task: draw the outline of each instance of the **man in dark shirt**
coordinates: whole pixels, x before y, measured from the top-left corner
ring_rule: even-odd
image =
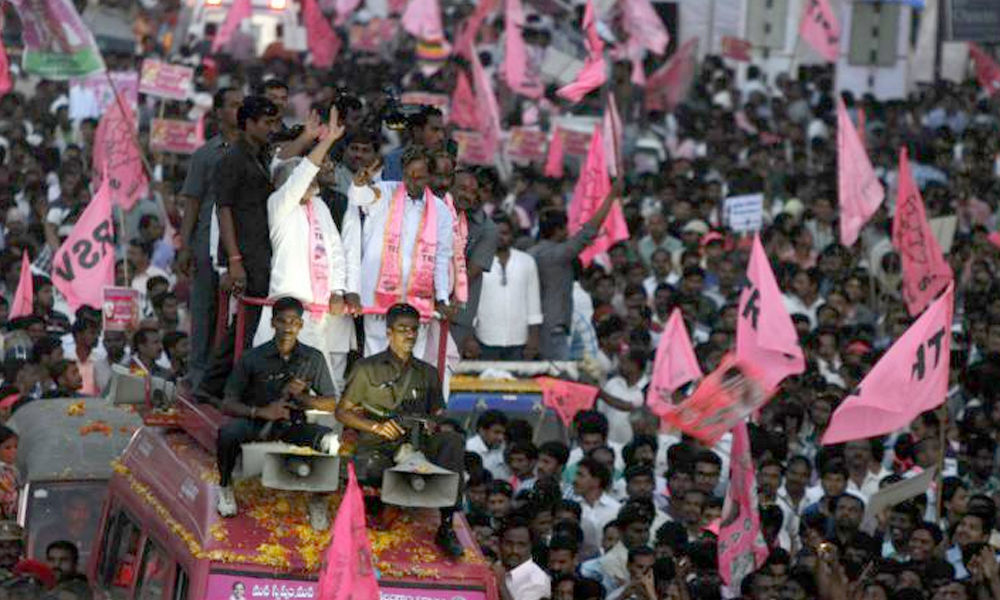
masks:
[[[268,225],[267,200],[273,190],[269,169],[268,136],[280,126],[279,108],[267,98],[251,96],[245,99],[237,114],[241,134],[238,140],[224,155],[216,169],[217,199],[221,246],[228,270],[220,284],[237,295],[245,294],[252,297],[264,297],[268,296],[271,264],[271,249]],[[200,384],[199,396],[215,398],[220,397],[232,360],[235,343],[235,328],[231,328],[214,352],[211,362]],[[246,306],[245,344],[249,346],[259,321],[261,309],[257,306]]]
[[[332,448],[334,437],[329,428],[305,422],[305,409],[331,409],[335,390],[322,353],[297,341],[297,336],[302,327],[304,307],[297,299],[281,298],[274,304],[271,324],[276,332],[271,341],[250,350],[237,362],[227,382],[222,412],[234,418],[219,429],[217,455],[220,483],[217,511],[224,517],[234,516],[238,510],[231,484],[232,473],[242,444],[251,441],[278,440],[327,452]],[[318,395],[312,396],[307,394],[311,390]]]
[[[70,320],[64,313],[54,310],[54,289],[51,280],[44,276],[36,275],[32,277],[34,293],[33,306],[33,315],[39,317],[45,322],[46,331],[51,335],[62,336],[70,333]]]
[[[381,485],[384,470],[393,466],[395,454],[404,441],[404,431],[399,421],[408,418],[433,418],[443,413],[444,407],[437,369],[413,356],[419,325],[419,312],[409,304],[396,304],[387,311],[386,323],[389,349],[358,361],[349,377],[345,391],[336,409],[336,417],[346,427],[358,432],[356,459],[360,479],[369,485]],[[431,462],[461,475],[464,467],[464,438],[456,432],[434,431],[422,436],[420,449]],[[459,496],[454,505],[441,509],[441,524],[435,540],[449,556],[456,557],[463,553],[453,529],[452,517],[458,506]]]
[[[216,202],[214,184],[217,165],[240,133],[237,120],[237,113],[243,101],[243,92],[234,88],[221,88],[215,93],[213,105],[220,132],[209,140],[192,155],[186,177],[180,193],[185,207],[180,234],[181,246],[178,258],[178,264],[194,263],[190,302],[191,330],[191,356],[189,378],[192,385],[197,387],[211,354],[211,342],[215,328],[218,276],[211,262],[210,243],[211,221]]]

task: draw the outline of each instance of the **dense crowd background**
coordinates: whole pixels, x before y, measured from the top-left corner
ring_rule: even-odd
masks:
[[[997,443],[1000,430],[1000,290],[996,285],[1000,251],[994,239],[1000,196],[1000,105],[973,82],[928,86],[894,102],[842,93],[853,119],[863,110],[865,146],[887,190],[886,201],[852,248],[838,244],[835,94],[831,67],[811,67],[769,79],[752,65],[740,79],[732,62],[710,54],[701,60],[686,99],[669,113],[644,109],[644,89],[629,82],[629,62],[615,62],[605,94],[614,94],[624,122],[623,207],[631,238],[610,248],[607,263],[581,267],[571,238],[558,258],[547,252],[553,213],[568,206],[580,157],[569,157],[565,178],[544,177],[540,164],[469,167],[465,178],[489,219],[480,224],[486,241],[469,249],[469,260],[484,272],[478,306],[466,306],[459,350],[466,359],[562,359],[537,336],[546,319],[568,309],[568,357],[583,362],[585,377],[604,389],[594,409],[576,414],[568,442],[537,439],[529,424],[492,410],[481,415],[468,435],[466,515],[487,558],[501,559],[500,576],[531,558],[549,574],[552,599],[806,599],[1000,599]],[[117,282],[141,294],[141,324],[132,332],[103,332],[100,307],[68,311],[49,280],[52,254],[87,205],[95,182],[90,163],[96,119],[70,120],[67,84],[21,75],[14,60],[14,89],[0,100],[0,322],[4,328],[2,398],[12,398],[12,409],[48,398],[100,394],[115,363],[183,381],[192,367],[190,302],[194,264],[181,231],[189,156],[152,153],[152,193],[119,221]],[[312,109],[337,105],[348,136],[333,149],[334,171],[319,182],[331,207],[346,201],[350,178],[381,155],[387,168],[411,144],[452,157],[456,149],[447,121],[428,109],[399,112],[398,95],[407,90],[451,94],[463,59],[418,62],[414,40],[402,33],[371,53],[344,46],[332,69],[317,71],[276,42],[261,59],[207,54],[207,42],[175,37],[176,2],[124,3],[133,21],[135,53],[106,52],[109,70],[136,70],[143,56],[171,56],[197,67],[196,101],[164,105],[141,97],[138,112],[143,145],[155,112],[186,119],[207,111],[207,138],[217,133],[236,108],[224,90],[276,99],[291,140]],[[750,428],[762,526],[770,551],[767,561],[735,589],[724,588],[718,574],[715,533],[728,480],[729,436],[712,449],[668,429],[644,405],[652,357],[671,310],[681,308],[703,372],[710,372],[734,343],[738,296],[744,280],[751,238],[729,232],[721,220],[724,197],[762,191],[766,219],[760,232],[807,359],[806,373],[787,379]],[[957,216],[955,238],[946,252],[957,281],[947,404],[888,437],[825,447],[818,443],[833,410],[912,321],[902,303],[900,259],[890,241],[899,149],[907,146],[929,217]],[[540,103],[513,94],[497,79],[502,121],[513,126],[537,109],[543,130],[561,113],[599,115],[605,102],[596,92],[574,107],[557,98],[551,85]],[[865,514],[866,505],[879,488],[943,463],[943,480],[877,516]],[[0,517],[16,518],[16,434],[0,428]],[[22,249],[31,256],[35,295],[32,316],[6,319],[20,275]],[[556,19],[530,8],[528,46],[537,49],[556,31],[579,24],[579,12]],[[502,19],[495,15],[485,21],[477,49],[491,78],[501,57]],[[2,586],[54,585],[51,572],[43,577],[22,566]],[[444,12],[448,36],[473,6],[460,3]],[[17,18],[8,5],[5,34],[12,57],[17,55]],[[60,588],[85,596],[76,578],[62,565]],[[571,305],[556,281],[572,277]],[[0,542],[18,537],[0,526]],[[66,562],[64,545],[49,553]]]

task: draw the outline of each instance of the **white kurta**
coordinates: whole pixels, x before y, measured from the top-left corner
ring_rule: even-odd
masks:
[[[284,184],[268,198],[268,218],[272,256],[269,296],[272,300],[284,297],[293,297],[307,305],[323,303],[313,295],[310,268],[311,241],[306,206],[301,201],[318,172],[318,167],[304,159]],[[341,238],[328,208],[320,198],[314,196],[310,201],[327,250],[330,293],[344,293],[347,285],[347,262]],[[335,339],[337,318],[326,312],[317,320],[307,309],[299,339],[302,343],[317,348],[327,356],[343,341]],[[254,340],[255,347],[273,338],[274,331],[270,324],[272,314],[269,306],[264,308]]]

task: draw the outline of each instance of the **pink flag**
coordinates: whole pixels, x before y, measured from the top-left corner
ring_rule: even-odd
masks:
[[[64,242],[54,255],[52,266],[52,280],[55,287],[62,293],[71,309],[75,312],[82,304],[97,308],[103,307],[103,287],[114,284],[115,254],[114,227],[113,223],[110,180],[105,178]]]
[[[949,378],[951,331],[954,289],[950,284],[946,290],[896,341],[869,372],[855,390],[841,403],[832,416],[821,442],[826,445],[882,435],[906,426],[921,413],[939,407],[946,399]]]
[[[482,24],[488,15],[492,13],[498,6],[499,0],[481,0],[476,6],[472,14],[462,23],[456,36],[455,47],[456,52],[470,61],[474,51],[475,43],[478,32]]]
[[[762,566],[769,553],[767,545],[762,533],[758,508],[757,486],[752,459],[750,442],[746,422],[741,420],[733,429],[729,484],[719,525],[717,550],[719,574],[726,585],[737,590],[745,576]]]
[[[541,388],[543,395],[543,404],[556,412],[565,426],[569,427],[576,414],[582,410],[588,410],[592,408],[599,391],[598,387],[570,382],[550,377],[536,377],[536,381]]]
[[[119,96],[117,101],[112,102],[100,120],[95,133],[92,166],[94,173],[106,173],[108,188],[112,201],[128,212],[138,200],[148,193],[149,180],[143,165],[142,152],[136,141],[136,118],[127,101]]]
[[[329,21],[321,11],[315,0],[302,0],[302,10],[303,20],[307,35],[308,44],[312,57],[312,65],[318,68],[331,68],[341,48],[341,41],[331,26]]]
[[[12,320],[19,317],[30,316],[33,312],[33,303],[34,293],[31,266],[27,250],[23,250],[22,257],[21,269],[17,288],[10,309],[8,318]]]
[[[477,129],[481,134],[485,151],[491,160],[494,158],[499,147],[501,126],[500,125],[500,111],[489,75],[485,71],[478,56],[474,53],[472,60],[473,85],[477,104],[478,124]]]
[[[821,57],[830,62],[836,62],[839,54],[840,26],[828,0],[807,0],[799,28],[799,34]]]
[[[336,0],[335,7],[336,14],[335,23],[338,26],[344,25],[361,3],[361,0]]]
[[[544,90],[537,72],[530,68],[528,55],[522,32],[525,19],[521,0],[505,0],[505,19],[504,23],[505,37],[505,55],[502,70],[504,80],[512,91],[529,98],[537,98],[541,96]]]
[[[660,338],[655,357],[652,373],[652,380],[647,392],[646,403],[652,412],[661,417],[667,412],[674,410],[674,405],[671,397],[675,391],[688,382],[701,378],[703,374],[697,361],[693,347],[680,308],[675,308],[671,314]]]
[[[696,68],[696,61],[699,39],[695,37],[688,40],[671,55],[670,59],[658,70],[649,76],[645,89],[646,109],[653,111],[671,111],[685,99],[693,81]]]
[[[901,256],[902,270],[902,295],[911,316],[917,316],[953,279],[953,271],[945,259],[927,220],[921,195],[913,178],[906,148],[900,150],[897,198],[892,227],[892,244]]]
[[[13,87],[13,81],[10,72],[9,58],[1,39],[0,41],[0,96],[2,96],[9,92]]]
[[[449,121],[462,129],[476,129],[479,123],[478,106],[466,73],[464,69],[459,68],[456,85],[452,95],[450,108]]]
[[[573,82],[557,90],[557,95],[577,103],[590,92],[604,84],[607,78],[607,69],[604,54],[604,43],[598,34],[596,24],[597,20],[592,0],[587,0],[583,21],[583,27],[585,31],[585,45],[587,46],[588,54],[583,67],[577,75]]]
[[[669,34],[661,19],[649,0],[624,0],[622,4],[622,25],[628,36],[627,46],[631,57],[634,48],[645,49],[657,54],[663,54],[669,42]]]
[[[600,126],[595,126],[594,134],[591,138],[587,157],[577,181],[568,211],[568,224],[570,232],[575,233],[592,217],[611,190],[604,145]],[[578,256],[585,267],[590,264],[594,257],[605,252],[618,242],[629,238],[628,230],[620,204],[615,202],[593,242]]]
[[[224,21],[217,31],[212,43],[211,49],[212,53],[216,53],[229,41],[244,19],[249,18],[252,14],[252,9],[251,0],[234,0],[232,5],[227,13]]]
[[[562,135],[558,126],[553,126],[553,132],[551,140],[549,144],[543,173],[546,177],[557,178],[562,178],[564,173],[564,149]]]
[[[837,103],[837,120],[838,195],[840,212],[839,222],[841,243],[846,247],[854,244],[863,226],[878,209],[884,198],[884,189],[875,174],[860,138],[850,119],[843,101],[838,96]]]
[[[347,486],[336,514],[331,542],[326,551],[323,568],[320,574],[316,597],[328,600],[379,600],[380,596],[373,566],[372,550],[366,527],[364,501],[356,476],[353,462],[349,461],[347,466],[348,474]]]
[[[994,59],[975,43],[969,43],[969,50],[970,56],[975,64],[976,76],[980,86],[989,96],[996,94],[1000,89],[1000,67]]]
[[[614,93],[608,93],[602,124],[605,148],[605,154],[612,159],[608,165],[609,174],[613,177],[617,177],[622,170],[623,160],[622,148],[623,136],[623,130],[621,120],[617,108]]]
[[[412,35],[420,39],[434,41],[444,39],[444,31],[441,18],[441,11],[438,0],[409,0],[406,9],[402,15],[401,24],[404,29]]]
[[[759,372],[760,379],[767,390],[772,390],[787,376],[805,371],[805,361],[792,320],[782,300],[782,295],[758,235],[755,235],[747,272],[748,285],[741,292],[737,328],[737,357],[753,365]]]

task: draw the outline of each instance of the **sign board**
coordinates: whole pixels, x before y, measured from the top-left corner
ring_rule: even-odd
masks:
[[[983,43],[993,43],[1000,42],[1000,4],[994,0],[947,0],[947,9],[945,14],[947,39],[954,41],[967,41]]]
[[[191,93],[194,76],[194,69],[188,66],[176,65],[153,59],[146,58],[142,64],[139,85],[139,92],[145,94],[173,100],[186,100]]]
[[[489,155],[483,145],[481,136],[479,132],[459,130],[452,133],[453,137],[458,145],[457,159],[459,163],[464,164],[489,166],[493,166],[495,162],[493,157]]]
[[[547,140],[547,133],[538,129],[522,127],[511,127],[509,134],[508,143],[506,148],[508,157],[515,162],[524,164],[532,162],[539,163],[545,160]]]
[[[724,202],[724,219],[730,230],[736,233],[754,232],[761,229],[763,222],[763,207],[764,197],[761,193],[727,197]]]
[[[197,123],[188,121],[173,119],[152,119],[149,140],[150,150],[182,154],[193,154],[203,142],[199,138],[197,134]]]
[[[91,118],[99,119],[108,109],[114,100],[114,93],[106,75],[102,73],[82,78],[72,79],[70,83],[69,104],[69,115],[71,120],[77,120]],[[138,106],[138,98],[139,76],[135,71],[111,72],[111,77],[114,87],[125,101],[132,107]]]
[[[105,287],[103,293],[103,318],[105,331],[125,331],[135,326],[139,319],[139,292],[133,288]]]
[[[885,510],[928,491],[935,480],[936,468],[932,467],[915,476],[884,487],[878,490],[868,501],[862,523],[869,526],[873,532],[879,514]]]

